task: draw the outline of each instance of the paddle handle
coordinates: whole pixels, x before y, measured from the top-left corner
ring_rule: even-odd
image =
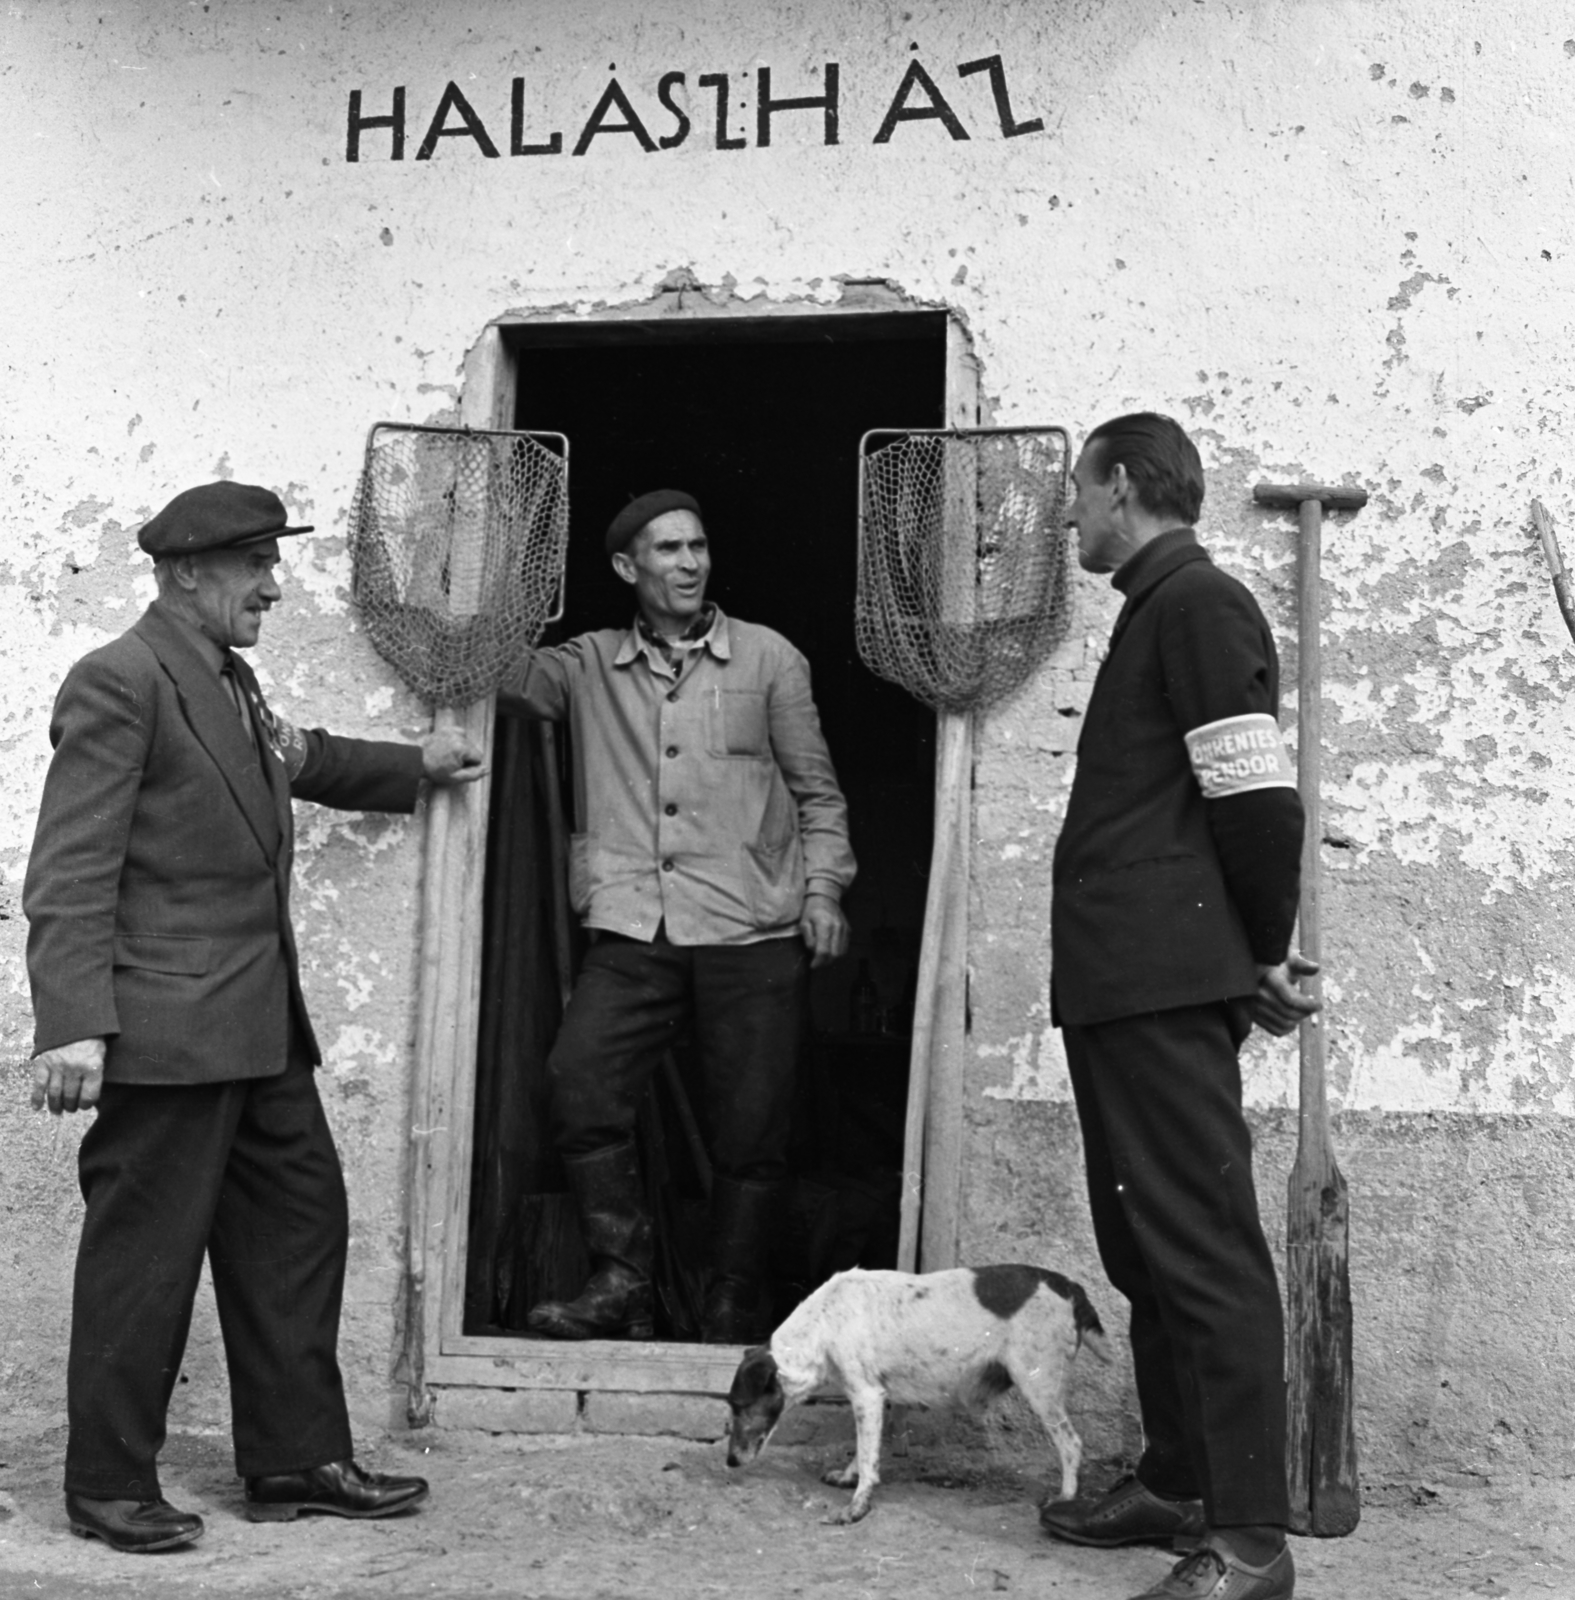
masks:
[[[1321,662],[1321,497],[1304,498],[1299,504],[1298,597],[1298,787],[1303,804],[1305,829],[1301,855],[1299,933],[1299,951],[1311,961],[1321,961],[1320,872],[1322,834],[1320,791],[1322,736]],[[1298,1156],[1332,1157],[1326,1098],[1324,1035],[1319,1014],[1315,1013],[1299,1027],[1300,1067],[1300,1115]],[[1322,976],[1317,974],[1299,980],[1305,993],[1322,1002]]]

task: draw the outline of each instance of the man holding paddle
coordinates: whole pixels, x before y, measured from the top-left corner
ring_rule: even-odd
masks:
[[[1108,421],[1091,432],[1074,469],[1073,526],[1084,570],[1108,573],[1125,598],[1085,714],[1074,784],[1055,854],[1052,913],[1053,1015],[1062,1032],[1084,1140],[1091,1211],[1105,1271],[1131,1302],[1131,1340],[1146,1446],[1135,1473],[1098,1498],[1046,1504],[1040,1518],[1052,1537],[1094,1546],[1169,1542],[1190,1553],[1140,1600],[1288,1600],[1295,1588],[1286,1530],[1284,1335],[1279,1287],[1257,1210],[1237,1053],[1253,1023],[1285,1035],[1318,1007],[1295,983],[1317,968],[1288,949],[1297,909],[1304,814],[1278,728],[1278,659],[1268,625],[1249,591],[1214,566],[1192,531],[1205,494],[1199,452],[1172,419],[1145,412]]]

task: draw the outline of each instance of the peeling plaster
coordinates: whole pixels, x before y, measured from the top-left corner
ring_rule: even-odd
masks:
[[[1007,1084],[986,1084],[982,1092],[986,1098],[1013,1101],[1071,1101],[1072,1096],[1060,1031],[1049,1024],[1050,1002],[1047,988],[1043,997],[1032,1005],[1025,1020],[1038,1026],[1000,1042],[976,1046],[980,1062],[1002,1061],[1009,1064],[1011,1076]]]
[[[347,1025],[339,1028],[333,1040],[323,1047],[324,1069],[336,1077],[366,1076],[369,1069],[392,1070],[396,1063],[396,1050],[381,1035],[362,1026]]]

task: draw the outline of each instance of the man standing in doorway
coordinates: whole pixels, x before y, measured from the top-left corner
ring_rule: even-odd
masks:
[[[710,1342],[745,1343],[761,1336],[763,1267],[783,1191],[807,968],[840,957],[850,938],[839,900],[855,874],[844,802],[819,725],[805,659],[771,629],[729,618],[704,597],[712,561],[697,502],[686,493],[662,489],[636,499],[613,519],[605,540],[615,571],[633,589],[638,613],[631,627],[591,632],[532,654],[498,697],[502,709],[571,723],[578,829],[571,843],[570,899],[593,938],[548,1063],[553,1131],[575,1199],[593,1273],[576,1299],[533,1307],[526,1325],[537,1333],[564,1339],[651,1337],[653,1240],[633,1135],[638,1103],[655,1067],[686,1021],[693,1024],[714,1136],[710,1271],[701,1334]]]
[[[23,893],[36,1030],[33,1105],[57,1114],[98,1107],[79,1149],[85,1211],[76,1269],[68,1369],[67,1509],[72,1530],[135,1554],[179,1548],[203,1534],[202,1519],[163,1501],[156,1468],[205,1252],[210,1263],[230,1382],[236,1460],[251,1521],[292,1519],[302,1511],[375,1518],[414,1508],[427,1496],[424,1480],[366,1473],[355,1462],[336,1348],[349,1235],[345,1185],[312,1070],[321,1060],[301,991],[288,902],[293,854],[292,796],[348,809],[412,812],[421,782],[464,783],[481,775],[480,754],[462,734],[437,733],[414,745],[353,740],[291,727],[267,708],[251,668],[235,651],[257,644],[264,615],[282,596],[274,576],[281,537],[301,533],[271,490],[224,481],[184,491],[139,531],[139,544],[154,560],[159,595],[130,631],[75,663],[54,702],[49,766]]]
[[[1205,494],[1201,460],[1189,437],[1168,417],[1145,413],[1115,418],[1092,431],[1075,466],[1070,516],[1084,570],[1108,573],[1125,598],[1084,717],[1074,782],[1054,858],[1052,916],[1053,1012],[1062,1032],[1083,1135],[1092,1218],[1106,1273],[1131,1303],[1131,1340],[1146,1446],[1135,1473],[1101,1497],[1045,1505],[1041,1523],[1052,1537],[1101,1547],[1154,1541],[1196,1547],[1144,1600],[1289,1600],[1295,1585],[1287,1528],[1282,1308],[1273,1264],[1259,1221],[1237,1053],[1253,1022],[1284,1035],[1316,1008],[1294,985],[1314,965],[1287,953],[1297,910],[1303,811],[1278,730],[1278,660],[1268,625],[1248,589],[1216,568],[1192,531]],[[1236,761],[1221,753],[1244,749],[1262,759]]]

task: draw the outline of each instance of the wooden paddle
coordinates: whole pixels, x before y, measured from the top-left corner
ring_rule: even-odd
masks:
[[[1291,1530],[1303,1534],[1342,1536],[1357,1527],[1360,1511],[1353,1419],[1352,1308],[1349,1278],[1349,1210],[1346,1184],[1335,1160],[1327,1107],[1323,1025],[1315,1013],[1300,1028],[1300,1110],[1298,1147],[1287,1190],[1288,1414],[1287,1463]],[[1253,491],[1257,504],[1299,510],[1298,582],[1298,783],[1305,814],[1299,929],[1300,952],[1314,963],[1320,960],[1319,871],[1322,839],[1319,774],[1321,750],[1321,525],[1323,508],[1355,511],[1367,502],[1365,490],[1345,487],[1257,484]],[[1321,974],[1301,979],[1305,991],[1321,1000]]]

